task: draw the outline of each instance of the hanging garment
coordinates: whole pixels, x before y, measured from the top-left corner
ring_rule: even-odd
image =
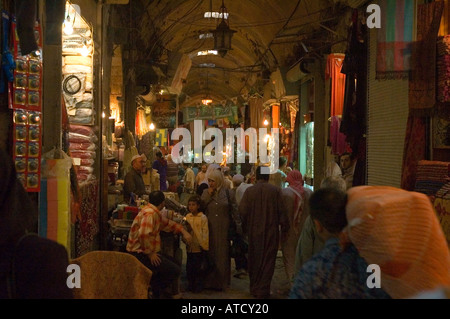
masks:
[[[291,113],[290,108],[288,102],[284,101],[280,103],[280,121],[281,125],[285,128],[291,128]]]
[[[275,128],[279,128],[280,118],[280,105],[276,104],[272,105],[272,127]]]
[[[349,144],[352,151],[357,153],[360,140],[366,132],[367,88],[367,26],[362,24],[358,19],[357,10],[353,17],[353,24],[350,30],[348,49],[347,49],[342,69],[342,72],[346,74],[346,82],[344,104],[342,119],[340,128],[340,132],[346,135],[346,139]]]
[[[410,109],[430,109],[436,104],[436,61],[437,49],[436,40],[438,32],[443,9],[443,2],[439,1],[418,6],[417,33],[417,38],[422,40],[414,42],[411,60],[411,75],[409,83],[409,105]]]
[[[249,98],[250,118],[250,127],[257,129],[263,126],[263,120],[264,122],[263,113],[263,99],[258,97],[254,97],[250,99]]]
[[[338,116],[332,116],[331,118],[330,131],[330,140],[332,148],[332,154],[339,155],[341,155],[347,151],[348,147],[347,148],[346,136],[342,133],[340,132],[341,118]]]
[[[146,120],[145,115],[145,110],[140,108],[136,110],[136,134],[137,136],[141,137],[150,130]]]
[[[341,71],[345,56],[344,54],[329,54],[327,61],[327,65],[326,69],[325,78],[327,80],[331,78],[331,110],[330,115],[333,116],[342,115],[343,111],[344,99],[345,85],[346,75],[340,72]]]
[[[450,34],[450,2],[448,1],[443,1],[444,3],[444,7],[442,15],[441,24],[440,22],[439,36],[444,36]]]
[[[39,49],[37,44],[35,34],[36,11],[37,7],[36,4],[36,0],[23,0],[19,1],[16,1],[16,5],[15,10],[16,10],[17,32],[18,36],[20,40],[20,46],[21,54],[24,56]]]

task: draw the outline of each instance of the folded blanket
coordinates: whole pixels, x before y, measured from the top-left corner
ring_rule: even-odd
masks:
[[[64,59],[64,65],[79,65],[91,67],[93,63],[92,59],[91,57],[75,56],[65,56]]]
[[[90,116],[82,117],[73,116],[69,116],[69,123],[72,124],[82,124],[89,125],[93,124],[94,119],[94,115]]]
[[[72,74],[81,73],[88,74],[92,73],[92,68],[91,66],[77,65],[64,65],[63,70],[62,69],[63,74]]]

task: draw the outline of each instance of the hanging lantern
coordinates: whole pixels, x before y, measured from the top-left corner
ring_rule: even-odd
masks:
[[[218,25],[216,29],[211,31],[214,36],[214,50],[217,50],[219,54],[223,57],[225,56],[228,50],[231,50],[231,39],[233,35],[237,31],[229,29],[229,25],[225,18],[225,15],[228,15],[227,9],[225,8],[223,0],[222,1],[221,12],[222,20],[220,24]]]

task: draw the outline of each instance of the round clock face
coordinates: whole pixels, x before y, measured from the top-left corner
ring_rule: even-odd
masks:
[[[75,75],[71,75],[67,77],[66,78],[63,83],[63,90],[67,93],[72,95],[78,93],[81,89],[82,83],[80,79],[76,76]]]

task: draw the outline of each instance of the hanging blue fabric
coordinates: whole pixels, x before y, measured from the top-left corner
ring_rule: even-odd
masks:
[[[13,82],[14,78],[14,74],[13,70],[16,68],[16,64],[13,55],[10,50],[8,41],[10,37],[10,27],[11,23],[9,14],[5,11],[2,11],[2,40],[3,38],[2,45],[2,70],[0,78],[0,93],[4,93],[7,92],[7,82]]]

